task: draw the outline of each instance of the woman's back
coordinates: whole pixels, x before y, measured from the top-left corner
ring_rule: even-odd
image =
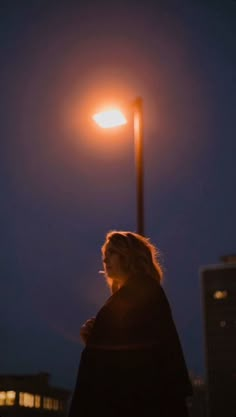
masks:
[[[179,340],[172,317],[170,308],[164,292],[159,283],[148,277],[130,280],[106,302],[98,314],[95,323],[94,328],[88,343],[82,354],[77,386],[77,396],[71,409],[70,417],[74,417],[80,415],[84,417],[118,417],[171,416],[174,409],[176,416],[184,417],[186,415],[185,397],[191,394],[191,388],[183,355]]]

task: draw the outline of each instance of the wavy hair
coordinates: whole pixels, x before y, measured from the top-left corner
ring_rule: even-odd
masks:
[[[105,242],[102,247],[102,255],[105,256],[105,253],[109,245],[112,245],[113,250],[117,252],[120,256],[122,267],[126,274],[131,277],[148,275],[160,283],[163,277],[163,272],[159,260],[159,250],[151,243],[149,239],[133,232],[127,231],[111,231],[107,233]]]

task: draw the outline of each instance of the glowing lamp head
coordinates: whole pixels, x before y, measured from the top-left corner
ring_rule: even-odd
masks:
[[[110,128],[119,126],[123,125],[127,123],[126,119],[120,110],[112,109],[114,110],[109,110],[101,112],[98,113],[93,116],[93,119],[100,127],[105,128]]]

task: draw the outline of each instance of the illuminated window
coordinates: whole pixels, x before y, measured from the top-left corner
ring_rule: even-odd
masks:
[[[218,290],[214,292],[213,297],[213,298],[218,300],[223,299],[224,299],[228,296],[228,292],[225,290]]]
[[[20,392],[19,393],[19,405],[22,406],[24,405],[24,399],[23,401],[24,395],[24,393]]]
[[[203,381],[200,377],[196,377],[193,382],[193,383],[195,386],[199,386],[203,385]]]
[[[30,394],[31,393],[20,392],[19,395],[19,404],[20,406],[29,407],[31,408],[34,407],[34,395]]]
[[[53,399],[53,408],[54,410],[58,410],[59,408],[59,401],[55,399]]]
[[[48,407],[48,399],[49,398],[45,397],[43,399],[43,408],[47,409]]]
[[[52,409],[53,407],[53,399],[48,397],[44,397],[43,400],[43,408],[48,409]]]
[[[7,394],[3,391],[1,391],[0,394],[0,406],[1,406],[5,405],[6,395]]]
[[[16,392],[14,391],[7,391],[6,393],[6,397],[5,401],[6,405],[10,406],[14,405],[16,396]]]
[[[34,400],[35,409],[36,408],[40,408],[40,404],[41,400],[40,402],[41,399],[39,395],[35,395]]]

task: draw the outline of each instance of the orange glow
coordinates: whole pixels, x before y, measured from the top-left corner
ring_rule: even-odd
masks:
[[[106,110],[99,113],[97,113],[92,117],[93,119],[100,127],[105,128],[110,128],[119,126],[123,125],[127,123],[126,119],[120,110],[114,109],[109,109],[111,110]]]
[[[213,295],[214,298],[218,300],[227,298],[228,292],[225,290],[221,291],[223,290],[217,290],[219,291],[215,291]]]
[[[107,159],[115,158],[120,154],[127,153],[130,146],[132,146],[132,141],[126,139],[133,136],[133,128],[132,123],[123,124],[114,128],[101,128],[95,121],[92,116],[106,110],[120,110],[127,120],[132,117],[131,109],[128,104],[132,101],[136,90],[141,90],[137,87],[132,87],[132,80],[120,77],[110,77],[109,74],[99,76],[96,71],[95,78],[90,78],[87,84],[82,85],[80,89],[74,91],[74,95],[68,102],[64,102],[64,107],[62,107],[61,119],[65,135],[66,146],[70,145],[72,150],[87,158],[89,156],[91,162],[91,158],[96,158],[101,154],[103,159]],[[84,169],[84,164],[80,164],[80,168]],[[86,172],[88,167],[87,163]]]

